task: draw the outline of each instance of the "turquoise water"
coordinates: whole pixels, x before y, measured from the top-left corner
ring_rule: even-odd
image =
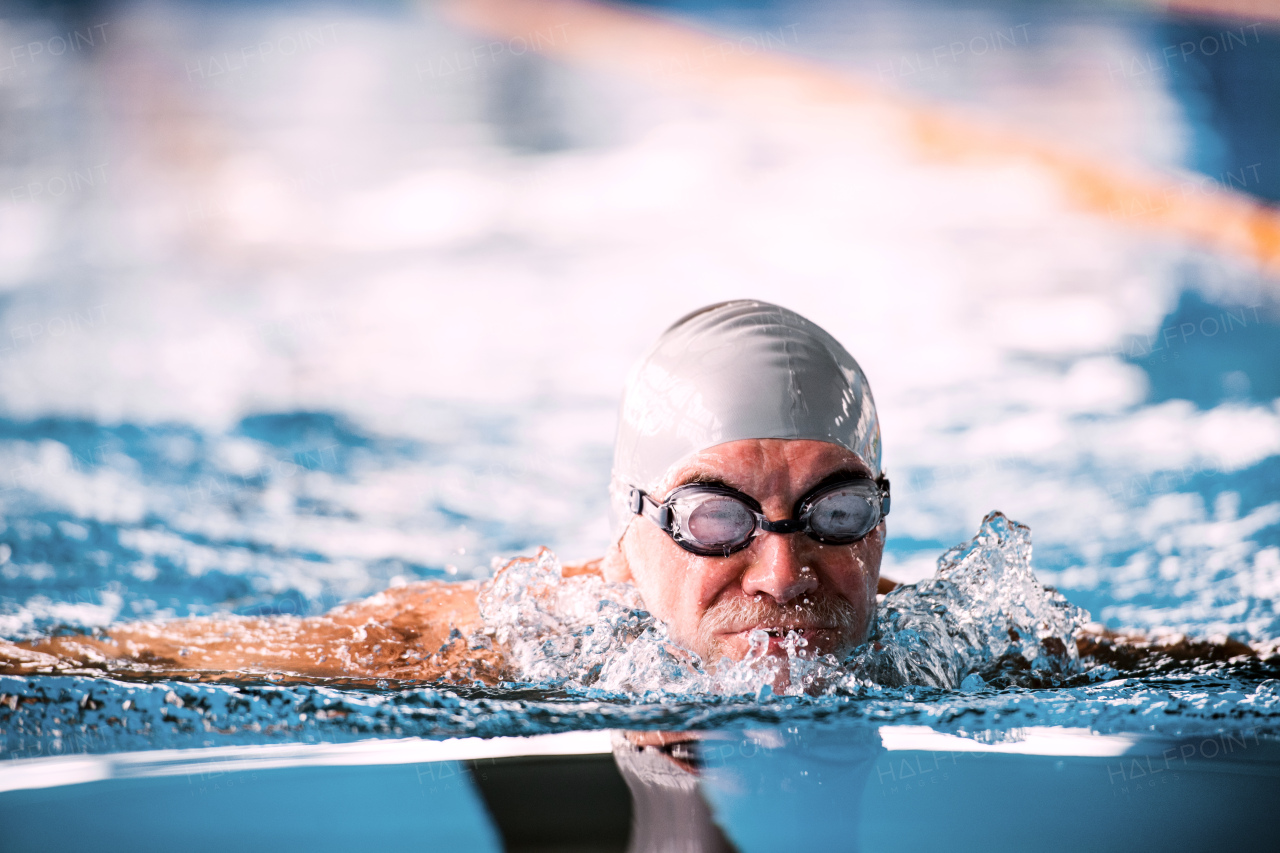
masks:
[[[884,574],[913,583],[996,508],[1032,527],[1035,573],[1108,627],[1236,639],[1266,648],[1280,638],[1280,325],[1274,281],[1247,261],[1071,209],[1041,175],[1009,165],[919,162],[888,129],[781,121],[777,104],[736,110],[663,85],[665,72],[633,78],[535,54],[456,67],[456,56],[492,42],[432,9],[128,7],[9,18],[10,43],[48,43],[61,32],[97,32],[97,43],[63,59],[44,53],[0,70],[6,128],[0,210],[0,635],[7,640],[197,614],[312,614],[408,580],[486,577],[493,561],[548,545],[568,561],[598,556],[607,545],[606,490],[616,396],[629,364],[668,322],[700,304],[748,294],[810,315],[847,343],[870,376],[884,420],[886,465],[895,489]],[[818,697],[630,694],[536,682],[494,688],[393,684],[139,681],[41,676],[0,676],[0,808],[5,849],[267,844],[493,849],[507,838],[468,757],[397,762],[401,742],[631,730],[697,731],[707,736],[697,790],[730,842],[740,849],[952,848],[1267,849],[1265,806],[1276,797],[1280,688],[1274,664],[1255,661],[1082,674],[1058,683],[966,691],[871,686]],[[1244,192],[1275,200],[1273,115],[1240,105],[1276,81],[1276,26],[1263,22],[1245,49],[1137,73],[1133,62],[1218,25],[1211,21],[1087,6],[757,4],[750,7],[650,6],[740,45],[743,34],[779,33],[777,51],[1066,142],[1110,162],[1161,169],[1211,195],[1255,163]],[[999,31],[1015,35],[1001,52],[916,67],[936,45]],[[374,740],[389,750],[343,764],[315,752]],[[289,764],[219,767],[238,748],[255,762],[297,744]],[[315,38],[289,57],[259,49],[309,31]],[[193,764],[181,774],[156,771],[163,749]],[[243,69],[214,76],[211,61],[239,51]],[[62,773],[76,759],[99,776]]]
[[[740,851],[910,849],[935,844],[958,850],[1199,849],[1267,850],[1273,846],[1273,830],[1260,818],[1277,793],[1275,744],[1248,731],[1209,738],[1104,737],[1048,728],[1019,742],[981,743],[915,729],[845,723],[836,725],[792,724],[712,732],[698,745],[700,793],[723,836]],[[234,844],[266,850],[279,845],[331,850],[378,846],[423,849],[536,849],[538,842],[561,849],[623,850],[630,811],[623,791],[610,790],[613,756],[598,752],[565,757],[429,760],[429,756],[396,754],[406,743],[392,740],[380,756],[247,756],[194,750],[142,763],[134,756],[97,780],[12,791],[0,798],[8,850],[91,845],[100,850],[161,849],[179,840],[189,850],[218,850]],[[524,815],[502,791],[502,782],[555,779],[567,766],[579,777],[600,777],[595,791],[524,792],[542,811],[542,820]]]

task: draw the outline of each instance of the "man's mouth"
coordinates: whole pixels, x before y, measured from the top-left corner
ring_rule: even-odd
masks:
[[[751,627],[729,633],[750,644],[753,631],[763,631],[769,637],[769,651],[776,652],[787,647],[787,638],[792,635],[804,641],[799,646],[809,652],[820,651],[828,651],[827,647],[837,638],[838,630],[828,625],[751,625]]]
[[[786,654],[789,648],[792,653],[803,651],[805,655],[827,653],[838,643],[838,631],[834,627],[803,624],[796,625],[762,625],[752,626],[731,633],[747,646],[751,645],[752,633],[758,630],[763,631],[767,636],[767,652],[776,655]],[[800,642],[796,643],[790,637],[798,638]]]
[[[766,653],[774,656],[838,654],[855,636],[861,620],[854,605],[843,599],[820,591],[808,596],[799,604],[780,605],[761,597],[750,599],[727,598],[710,607],[700,621],[697,648],[716,659],[721,653],[738,660],[752,652],[752,632],[762,631],[767,639]],[[787,639],[793,633],[797,639]]]
[[[772,638],[784,638],[789,634],[794,632],[802,636],[809,634],[814,634],[819,632],[833,630],[828,626],[811,626],[795,625],[793,626],[784,626],[772,627],[758,626],[759,630],[762,630]],[[745,629],[744,633],[750,634],[750,632],[757,629],[754,627]]]

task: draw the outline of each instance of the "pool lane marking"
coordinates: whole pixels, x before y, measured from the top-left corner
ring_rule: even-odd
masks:
[[[1226,186],[1211,194],[1200,192],[1193,176],[1170,175],[1136,164],[1118,166],[1015,129],[884,89],[804,58],[775,51],[744,53],[731,37],[719,36],[643,12],[584,0],[446,0],[439,8],[454,22],[511,44],[523,38],[524,49],[714,97],[757,117],[767,104],[769,120],[775,123],[788,109],[821,120],[824,132],[840,125],[857,133],[872,127],[900,128],[921,154],[943,160],[1020,161],[1033,163],[1055,178],[1066,199],[1080,208],[1122,224],[1176,235],[1216,249],[1251,259],[1274,275],[1280,275],[1280,211]]]
[[[1265,21],[1280,22],[1280,4],[1273,0],[1162,0],[1156,0],[1149,5],[1177,14],[1222,18],[1245,19],[1261,22]]]
[[[271,744],[129,752],[101,755],[77,755],[0,761],[0,793],[16,790],[55,787],[116,779],[159,777],[279,769],[304,766],[348,766],[391,765],[536,756],[612,754],[611,735],[607,730],[558,733],[525,737],[459,738],[443,740],[405,739],[375,739],[343,744]]]

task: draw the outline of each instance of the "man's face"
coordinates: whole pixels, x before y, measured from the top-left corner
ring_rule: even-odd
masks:
[[[807,640],[806,654],[844,653],[865,640],[871,626],[885,531],[883,522],[862,540],[849,545],[824,545],[801,533],[781,535],[761,532],[748,547],[727,557],[703,557],[684,550],[653,523],[637,515],[604,568],[609,580],[634,582],[651,612],[668,625],[673,638],[707,660],[742,659],[748,651],[748,634],[757,627],[770,632],[769,653],[783,656],[782,640],[792,628]],[[669,472],[653,497],[661,501],[672,489],[690,482],[716,481],[755,497],[770,520],[789,519],[797,501],[820,482],[840,473],[870,478],[871,472],[856,454],[837,445],[811,440],[754,439],[731,442],[700,452]]]

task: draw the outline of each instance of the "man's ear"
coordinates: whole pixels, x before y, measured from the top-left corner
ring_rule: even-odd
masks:
[[[618,583],[624,582],[633,584],[634,580],[623,544],[626,537],[626,533],[610,546],[601,562],[601,571],[606,581]]]

